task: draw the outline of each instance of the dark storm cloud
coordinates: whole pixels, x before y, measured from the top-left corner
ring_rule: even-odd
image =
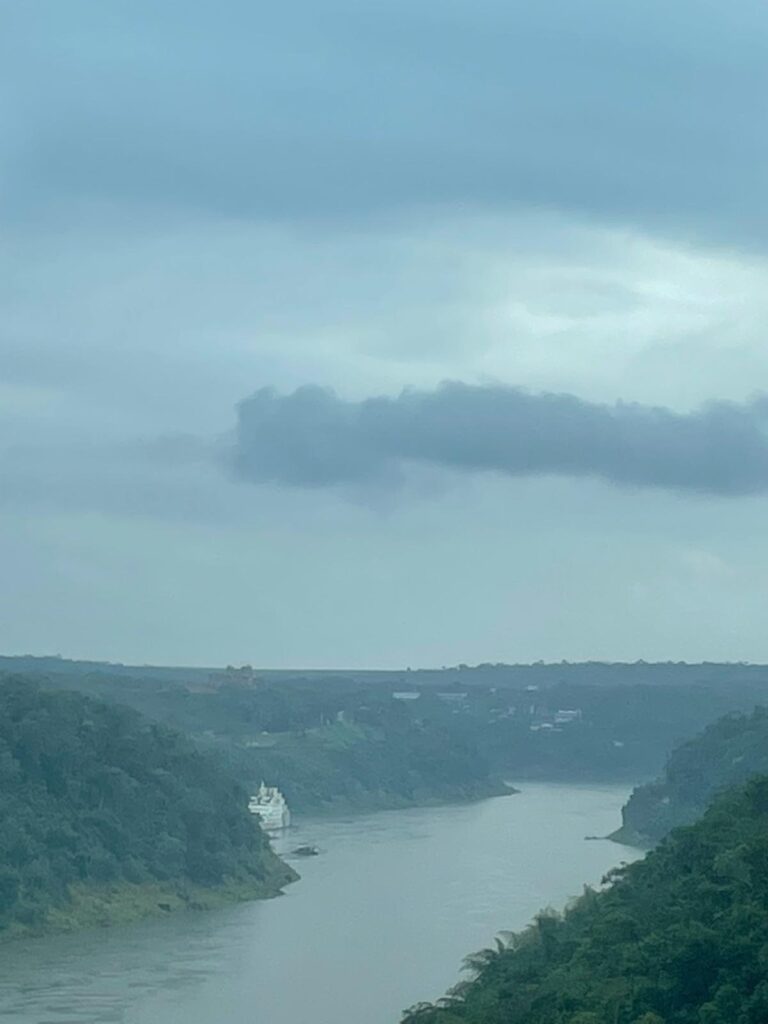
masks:
[[[5,215],[82,214],[80,200],[101,201],[158,218],[177,208],[231,216],[336,219],[433,203],[493,207],[539,203],[713,233],[760,240],[768,234],[763,197],[768,160],[768,135],[760,130],[768,78],[763,41],[768,30],[768,6],[743,0],[722,4],[679,1],[551,0],[533,4],[481,0],[369,3],[358,0],[300,0],[279,4],[136,0],[106,4],[99,0],[38,0],[33,4],[3,4],[2,63]]]
[[[407,463],[424,463],[466,472],[493,471],[514,476],[547,474],[598,477],[619,484],[734,495],[768,491],[768,398],[760,397],[746,404],[715,402],[689,414],[638,404],[600,405],[562,394],[532,394],[511,388],[448,383],[433,391],[405,391],[397,398],[377,397],[357,402],[344,401],[328,390],[308,385],[282,397],[270,388],[258,391],[239,405],[235,463],[239,475],[255,483],[264,481],[319,487],[372,480]]]

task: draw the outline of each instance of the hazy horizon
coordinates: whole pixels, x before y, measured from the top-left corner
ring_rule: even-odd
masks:
[[[63,655],[59,653],[2,652],[0,659],[19,659],[54,660],[65,662],[102,664],[134,669],[212,670],[217,672],[227,668],[251,668],[255,672],[288,674],[379,673],[432,672],[478,670],[488,665],[494,668],[529,668],[534,667],[555,668],[562,665],[577,666],[587,665],[622,666],[646,665],[650,667],[668,665],[695,667],[701,665],[735,666],[761,668],[768,667],[768,663],[756,662],[745,660],[716,662],[704,660],[698,662],[683,659],[675,660],[671,659],[651,661],[641,658],[619,661],[592,658],[575,661],[564,659],[548,661],[541,659],[524,662],[490,662],[443,664],[386,665],[354,664],[333,665],[299,664],[280,666],[247,662],[208,663],[136,661],[114,657],[94,658],[83,655]]]

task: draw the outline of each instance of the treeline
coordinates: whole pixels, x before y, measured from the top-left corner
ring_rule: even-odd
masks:
[[[275,893],[293,874],[272,852],[265,837],[247,810],[247,794],[215,758],[200,751],[190,740],[128,709],[69,692],[46,692],[26,678],[0,678],[0,931],[18,928],[44,928],[52,910],[68,907],[75,892],[90,888],[155,883],[212,888],[236,881],[253,895]]]
[[[697,824],[676,830],[642,861],[611,873],[602,891],[589,890],[563,914],[542,912],[526,931],[468,959],[471,977],[436,1005],[422,1004],[405,1013],[404,1024],[764,1024],[768,1017],[768,777],[760,776],[717,800]]]
[[[287,670],[258,670],[259,677],[269,682],[281,683],[301,675],[314,683],[340,679],[348,684],[429,687],[442,688],[454,683],[464,687],[523,689],[530,685],[543,689],[559,685],[590,686],[652,686],[739,687],[768,693],[768,665],[739,662],[723,663],[649,662],[640,660],[633,662],[582,661],[538,662],[531,664],[484,663],[476,665],[461,664],[435,669],[367,670],[310,670],[303,673]],[[177,666],[134,666],[118,663],[66,659],[58,656],[0,656],[0,673],[87,676],[98,674],[150,679],[162,683],[206,683],[215,669]]]
[[[614,838],[650,846],[677,826],[690,823],[699,818],[712,798],[718,791],[743,781],[756,773],[768,773],[768,708],[757,708],[750,714],[733,714],[722,717],[696,737],[673,750],[659,779],[636,788],[622,811],[623,825]]]

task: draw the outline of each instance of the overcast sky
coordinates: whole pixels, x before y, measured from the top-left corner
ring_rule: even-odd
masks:
[[[275,667],[412,666],[566,658],[768,661],[768,397],[768,131],[768,7],[757,0],[625,0],[415,0],[297,0],[267,5],[245,0],[0,0],[0,651],[188,664],[250,663]]]

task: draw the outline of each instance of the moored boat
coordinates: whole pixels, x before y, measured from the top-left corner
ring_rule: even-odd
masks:
[[[249,800],[249,811],[260,818],[261,827],[268,831],[280,831],[289,827],[291,819],[290,811],[283,795],[277,787],[267,785],[262,781],[258,790]]]

